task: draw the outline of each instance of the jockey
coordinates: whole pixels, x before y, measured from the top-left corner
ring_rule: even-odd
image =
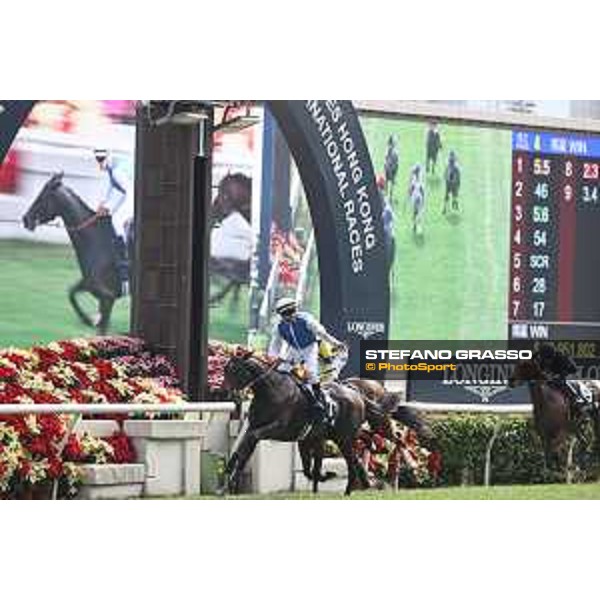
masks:
[[[97,208],[97,215],[102,216],[110,216],[117,238],[115,246],[118,254],[119,272],[122,281],[128,281],[127,248],[127,237],[132,223],[134,208],[130,177],[123,165],[114,159],[107,149],[97,148],[94,151],[94,156],[101,171],[106,173],[108,180],[108,185],[105,200],[100,202]]]
[[[384,241],[385,245],[387,266],[390,267],[393,261],[395,247],[394,232],[394,216],[390,202],[385,194],[386,180],[383,175],[379,175],[376,180],[377,187],[380,193],[382,201],[382,218],[384,230]]]
[[[536,354],[537,361],[542,371],[548,373],[551,379],[567,396],[574,404],[575,409],[580,413],[586,408],[588,401],[583,395],[581,387],[574,382],[566,379],[577,372],[577,368],[573,360],[565,354],[556,350],[551,344],[542,344]]]
[[[414,165],[410,172],[410,186],[408,189],[408,195],[412,196],[417,189],[423,187],[423,167],[418,163]]]
[[[295,299],[283,298],[276,303],[276,311],[281,319],[274,326],[268,351],[269,355],[287,359],[302,364],[308,372],[308,383],[311,385],[315,403],[314,409],[320,421],[327,417],[331,419],[332,415],[327,415],[328,406],[320,386],[319,355],[319,340],[325,341],[337,349],[345,348],[344,344],[328,333],[321,323],[311,314],[304,312],[298,312],[298,305]]]
[[[423,174],[423,170],[421,164],[415,164],[411,170],[409,188],[409,198],[413,198],[417,191],[424,193]]]
[[[438,126],[436,123],[431,123],[428,128],[426,140],[426,167],[427,173],[434,174],[437,161],[438,152],[442,149],[442,141]]]

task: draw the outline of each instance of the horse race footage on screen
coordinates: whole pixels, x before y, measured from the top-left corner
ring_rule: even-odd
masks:
[[[41,101],[0,100],[0,499],[63,499],[256,497],[298,499],[359,497],[368,499],[543,498],[600,499],[600,289],[596,266],[600,248],[600,101],[409,101],[281,100]]]

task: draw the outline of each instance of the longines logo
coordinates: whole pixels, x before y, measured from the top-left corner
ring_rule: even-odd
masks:
[[[483,403],[488,403],[492,397],[501,392],[507,389],[506,386],[483,386],[464,386],[463,390],[464,389],[480,397]]]
[[[360,336],[362,339],[366,340],[376,334],[385,334],[385,325],[383,322],[361,321],[349,321],[347,324],[347,332]]]

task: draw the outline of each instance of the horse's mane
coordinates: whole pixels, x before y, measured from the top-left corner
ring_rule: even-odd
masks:
[[[95,211],[89,207],[89,205],[71,188],[63,182],[61,182],[59,190],[60,189],[65,193],[73,200],[79,204],[91,215],[95,213]]]

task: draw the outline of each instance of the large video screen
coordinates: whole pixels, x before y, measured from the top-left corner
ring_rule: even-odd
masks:
[[[598,337],[600,320],[600,283],[597,272],[600,238],[600,137],[562,132],[523,130],[409,119],[370,117],[361,119],[376,173],[389,208],[388,231],[392,237],[393,257],[390,270],[391,304],[390,329],[392,338],[441,340],[526,339],[588,339]]]
[[[378,181],[385,181],[384,193],[390,208],[394,248],[390,277],[391,297],[390,332],[393,339],[505,339],[507,306],[508,301],[511,168],[511,133],[507,130],[415,120],[363,117],[362,122]]]

